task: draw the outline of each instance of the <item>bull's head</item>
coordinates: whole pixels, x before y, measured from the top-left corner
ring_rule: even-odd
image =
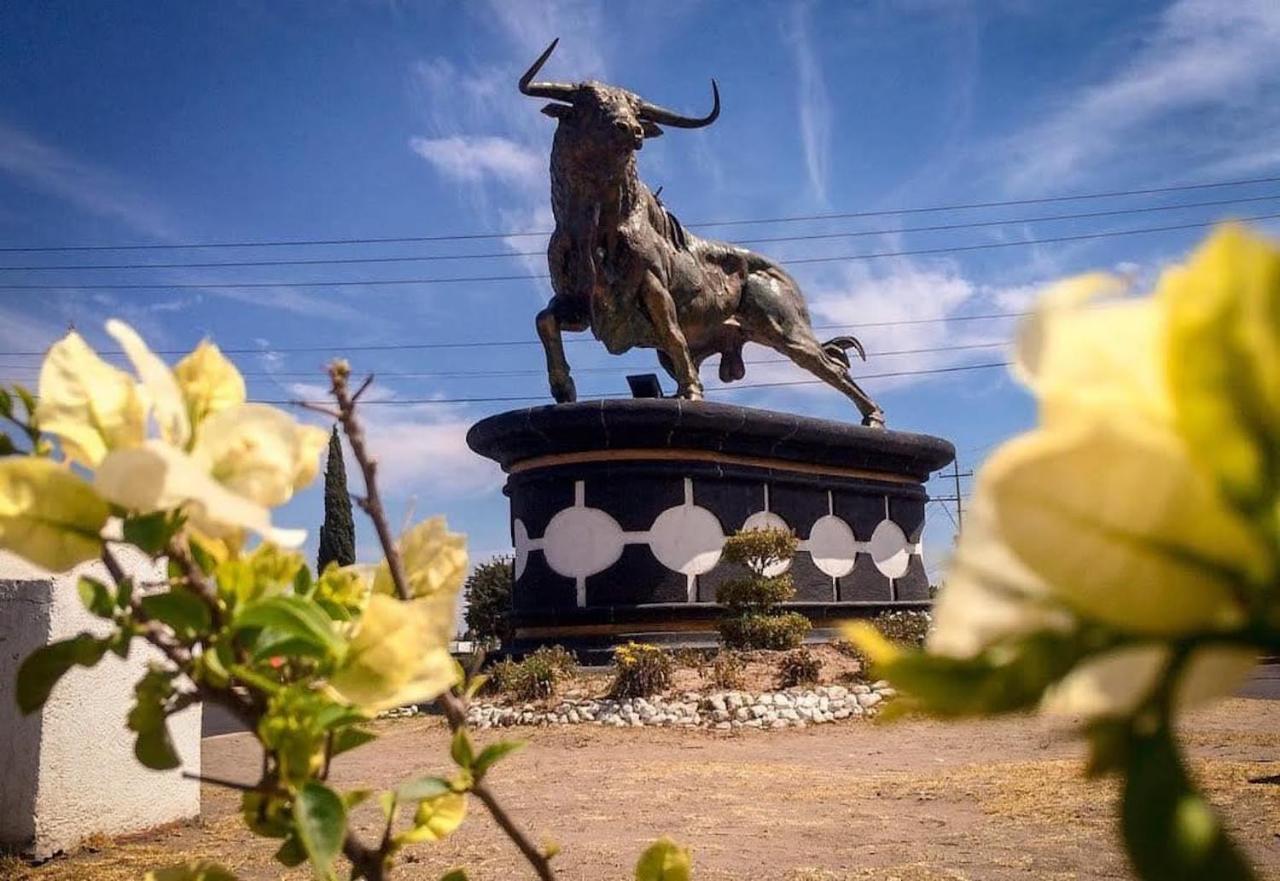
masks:
[[[714,105],[710,113],[702,118],[686,117],[646,101],[624,89],[594,82],[571,84],[532,81],[558,43],[558,39],[550,44],[519,81],[520,92],[529,96],[552,99],[553,103],[542,108],[542,112],[560,121],[562,127],[567,126],[578,131],[595,143],[604,143],[621,150],[640,150],[644,139],[662,135],[660,124],[683,128],[699,128],[710,124],[716,120],[721,109],[717,83],[712,79]]]

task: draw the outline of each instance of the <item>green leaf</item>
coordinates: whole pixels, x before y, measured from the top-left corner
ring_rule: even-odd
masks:
[[[435,797],[451,791],[450,782],[440,777],[427,776],[402,784],[395,789],[396,799],[400,802],[415,802]]]
[[[307,855],[298,838],[295,834],[289,834],[274,855],[275,859],[286,867],[292,868],[298,866],[307,859]]]
[[[273,628],[267,628],[260,632],[253,645],[252,660],[257,661],[275,657],[291,658],[308,657],[323,661],[327,656],[326,650],[308,639],[300,638],[289,632]]]
[[[1219,881],[1248,881],[1256,876],[1225,831],[1219,818],[1203,796],[1194,787],[1179,756],[1167,719],[1152,734],[1132,733],[1121,814],[1121,822],[1126,848],[1136,875],[1145,881],[1199,881],[1204,878]]]
[[[74,666],[94,667],[108,648],[110,639],[98,639],[87,633],[81,633],[74,637],[44,646],[36,650],[23,661],[18,670],[16,696],[19,707],[23,714],[30,714],[44,706],[56,682]]]
[[[475,759],[473,748],[465,728],[461,727],[456,731],[451,744],[451,756],[458,766],[465,769],[470,769]]]
[[[299,791],[294,803],[294,824],[297,836],[311,862],[315,875],[319,878],[328,879],[333,877],[332,863],[341,850],[346,828],[346,811],[342,800],[339,795],[319,782],[313,780],[305,783]]]
[[[680,847],[668,838],[662,838],[657,841],[644,852],[637,863],[635,873],[636,881],[689,881],[691,874],[691,859],[688,850]]]
[[[12,396],[4,389],[0,387],[0,415],[7,417],[12,417]]]
[[[207,632],[212,625],[211,612],[206,602],[185,587],[175,587],[166,592],[143,596],[139,603],[145,615],[166,625],[173,629],[180,639],[189,640],[200,634]]]
[[[236,618],[233,628],[238,631],[253,628],[273,628],[287,633],[322,650],[327,657],[339,657],[344,649],[343,644],[333,631],[331,619],[317,605],[306,599],[294,596],[274,596],[246,605]]]
[[[489,768],[498,761],[510,754],[523,748],[526,744],[521,741],[507,741],[503,740],[492,744],[484,748],[474,761],[472,767],[473,772],[477,780],[482,778]]]
[[[111,619],[115,609],[115,593],[100,580],[87,576],[81,576],[78,581],[77,588],[83,604],[88,611],[98,617]]]
[[[199,860],[188,863],[147,872],[144,881],[236,881],[235,876],[223,867],[211,861],[203,860]]]
[[[996,647],[971,658],[955,658],[929,654],[914,650],[902,650],[890,661],[873,664],[875,674],[890,681],[930,714],[943,717],[977,716],[1020,711],[1036,707],[1047,687],[1064,677],[1084,656],[1105,647],[1080,635],[1045,631]],[[890,708],[902,713],[910,707],[909,702],[894,701]]]
[[[189,545],[192,556],[198,566],[204,574],[209,575],[213,574],[217,567],[217,560],[209,550],[197,539],[191,538],[189,541]]]
[[[334,733],[331,751],[331,756],[336,756],[364,745],[377,739],[377,734],[358,728],[344,728]]]
[[[18,450],[7,433],[0,432],[0,457],[7,456],[11,456],[17,454]]]
[[[167,546],[175,531],[178,521],[165,511],[160,511],[154,513],[130,516],[123,523],[123,539],[151,556],[159,555]]]
[[[137,759],[146,767],[156,770],[169,770],[179,766],[180,762],[167,728],[167,702],[174,692],[173,683],[174,673],[153,667],[135,685],[135,703],[128,715],[127,722],[129,729],[137,733],[134,752]]]

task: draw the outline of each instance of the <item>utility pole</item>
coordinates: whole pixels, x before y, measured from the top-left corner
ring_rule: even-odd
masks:
[[[953,461],[953,473],[955,489],[955,493],[957,529],[958,534],[963,531],[963,506],[960,480],[961,476],[958,458],[958,455]]]

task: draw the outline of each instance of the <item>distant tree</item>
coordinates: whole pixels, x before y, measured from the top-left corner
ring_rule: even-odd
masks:
[[[355,540],[351,501],[347,488],[345,468],[340,440],[335,426],[330,438],[325,481],[325,514],[320,533],[317,563],[317,571],[322,573],[329,562],[336,562],[340,567],[355,563]]]
[[[514,570],[512,558],[499,556],[479,565],[465,582],[464,591],[467,605],[465,616],[469,635],[474,639],[488,643],[508,643],[512,637],[511,613]]]

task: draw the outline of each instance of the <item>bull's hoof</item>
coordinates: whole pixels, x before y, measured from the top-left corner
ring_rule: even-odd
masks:
[[[677,393],[677,397],[687,400],[696,401],[702,401],[704,398],[703,388],[700,386],[691,386],[679,389]]]
[[[552,381],[550,386],[552,395],[554,399],[557,403],[570,403],[576,401],[577,396],[575,383],[571,377],[567,377],[562,381]]]
[[[877,409],[863,417],[862,424],[868,427],[881,429],[885,428],[885,416],[883,410]]]

